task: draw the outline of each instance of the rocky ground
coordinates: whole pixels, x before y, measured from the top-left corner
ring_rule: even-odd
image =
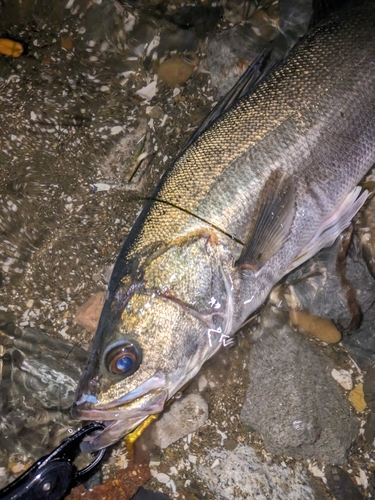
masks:
[[[306,28],[311,11],[308,1],[217,2],[69,0],[47,3],[35,0],[19,3],[5,1],[1,4],[0,37],[22,44],[23,52],[18,58],[0,53],[0,107],[2,116],[0,162],[0,263],[0,343],[3,349],[0,412],[0,477],[3,485],[80,424],[69,419],[68,407],[83,361],[97,312],[84,328],[75,321],[77,308],[94,294],[105,291],[111,269],[122,244],[144,202],[166,167],[213,105],[253,59],[266,47],[273,47],[276,54],[287,48]],[[339,499],[373,498],[375,494],[375,372],[373,233],[373,202],[369,203],[357,218],[354,231],[296,271],[272,292],[268,306],[238,335],[236,345],[219,353],[139,441],[132,459],[121,443],[110,452],[102,471],[93,478],[92,493],[82,487],[72,493],[72,498],[115,498],[107,479],[116,477],[123,498],[131,498],[139,486],[177,498]],[[40,373],[51,373],[52,364],[56,370],[56,379],[40,377]],[[287,36],[280,38],[280,26]],[[135,498],[147,498],[145,491]]]

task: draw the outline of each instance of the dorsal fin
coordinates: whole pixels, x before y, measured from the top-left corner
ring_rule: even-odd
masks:
[[[221,116],[230,109],[244,96],[250,93],[273,72],[280,62],[280,59],[273,58],[270,51],[263,51],[250,65],[229,91],[216,105],[202,122],[197,129],[192,135],[185,146],[184,151],[206,130]]]

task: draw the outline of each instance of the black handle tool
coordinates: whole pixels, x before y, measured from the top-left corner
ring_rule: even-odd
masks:
[[[105,454],[105,449],[99,451],[95,454],[92,462],[84,468],[80,470],[74,465],[74,461],[80,452],[79,445],[84,437],[98,430],[103,430],[105,426],[101,423],[96,422],[84,427],[68,438],[49,454],[41,458],[19,477],[0,491],[0,500],[62,500],[69,493],[70,489],[88,478],[94,469],[102,460]]]

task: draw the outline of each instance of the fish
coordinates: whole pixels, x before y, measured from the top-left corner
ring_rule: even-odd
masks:
[[[167,170],[147,202],[129,234],[116,262],[86,368],[77,387],[73,412],[78,419],[104,421],[107,428],[81,443],[82,451],[92,452],[111,445],[144,422],[148,416],[162,412],[169,400],[199,372],[203,364],[223,346],[230,344],[236,331],[266,300],[275,284],[321,249],[332,244],[365,202],[368,194],[357,185],[375,162],[375,11],[370,3],[336,10],[322,20],[318,19],[301,42],[279,64],[271,64],[262,77],[266,56],[259,58],[247,74],[248,81],[258,75],[252,88],[245,84],[245,95],[233,93],[224,105],[207,120]]]

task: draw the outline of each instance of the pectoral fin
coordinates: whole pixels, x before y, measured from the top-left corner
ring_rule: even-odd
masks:
[[[321,249],[332,245],[341,232],[348,227],[352,219],[365,202],[369,193],[366,189],[361,195],[361,188],[358,186],[352,190],[341,204],[332,214],[323,221],[317,232],[310,242],[306,245],[295,259],[287,272],[289,272],[297,267],[317,253]]]
[[[276,170],[270,176],[261,192],[259,208],[252,228],[250,232],[242,253],[236,264],[238,266],[244,269],[250,269],[257,271],[280,249],[287,239],[295,214],[295,191],[293,182],[290,177],[282,179],[284,175],[282,171]]]

